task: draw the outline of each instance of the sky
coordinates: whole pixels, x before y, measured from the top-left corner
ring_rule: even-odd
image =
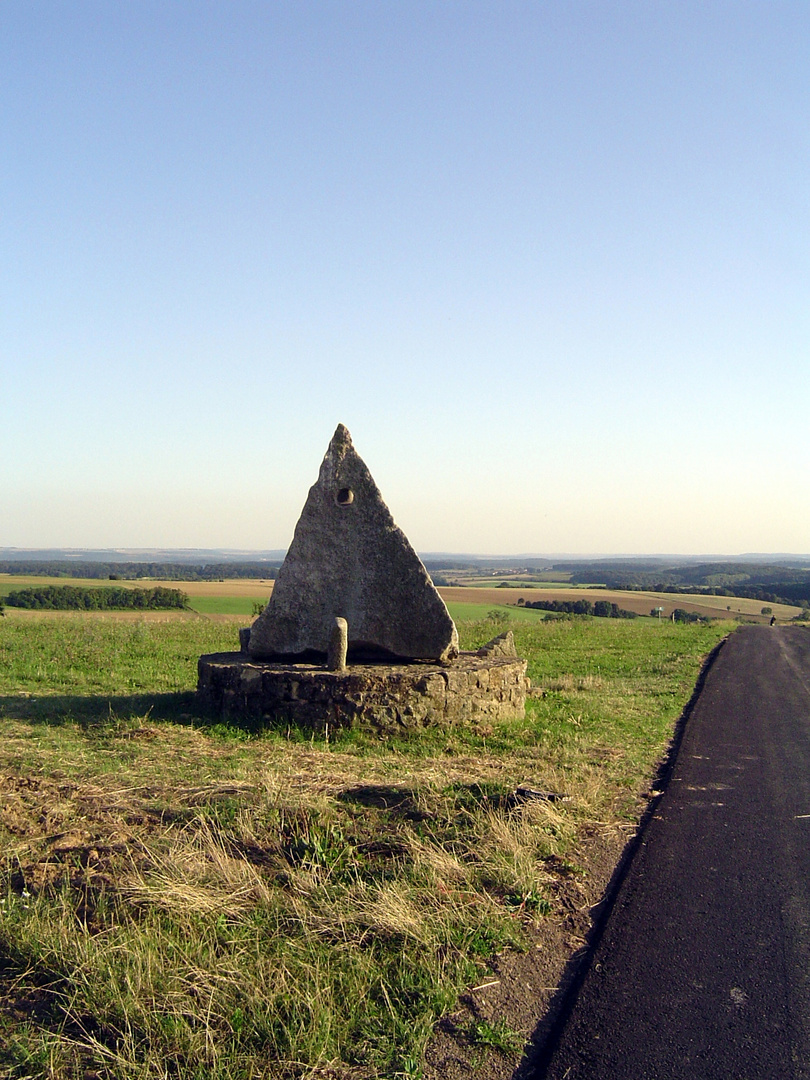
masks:
[[[810,4],[783,0],[284,0],[4,0],[0,7],[0,547],[285,548],[337,423],[346,424],[396,520],[419,552],[616,554],[810,552]]]

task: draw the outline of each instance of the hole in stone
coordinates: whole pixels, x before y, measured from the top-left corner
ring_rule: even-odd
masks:
[[[350,505],[354,499],[354,492],[349,488],[340,488],[336,494],[336,503],[341,506]]]

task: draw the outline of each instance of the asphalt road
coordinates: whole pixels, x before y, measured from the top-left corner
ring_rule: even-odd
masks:
[[[687,723],[669,783],[645,829],[549,1063],[535,1074],[541,1080],[810,1080],[810,632],[802,628],[751,626],[735,632],[718,653]]]

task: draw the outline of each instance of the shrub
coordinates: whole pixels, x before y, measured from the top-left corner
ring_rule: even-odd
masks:
[[[673,621],[681,623],[695,623],[704,621],[708,621],[705,617],[700,615],[696,612],[689,612],[684,609],[676,608],[673,612],[672,617]]]

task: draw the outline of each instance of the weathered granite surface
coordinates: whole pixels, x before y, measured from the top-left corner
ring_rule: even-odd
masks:
[[[251,628],[247,651],[256,659],[327,657],[336,616],[347,621],[348,660],[383,657],[448,661],[458,654],[458,638],[452,619],[419,558],[402,531],[396,525],[367,467],[354,449],[348,430],[339,424],[323,460],[317,482],[311,488],[284,563],[280,568],[269,603]]]
[[[396,664],[357,664],[344,671],[330,671],[316,665],[258,661],[242,653],[209,654],[199,658],[198,700],[202,706],[220,714],[224,719],[245,718],[276,724],[292,723],[314,729],[365,724],[382,732],[429,725],[504,719],[523,715],[529,680],[526,676],[527,661],[513,656],[484,656],[464,651],[452,664],[424,663]]]

